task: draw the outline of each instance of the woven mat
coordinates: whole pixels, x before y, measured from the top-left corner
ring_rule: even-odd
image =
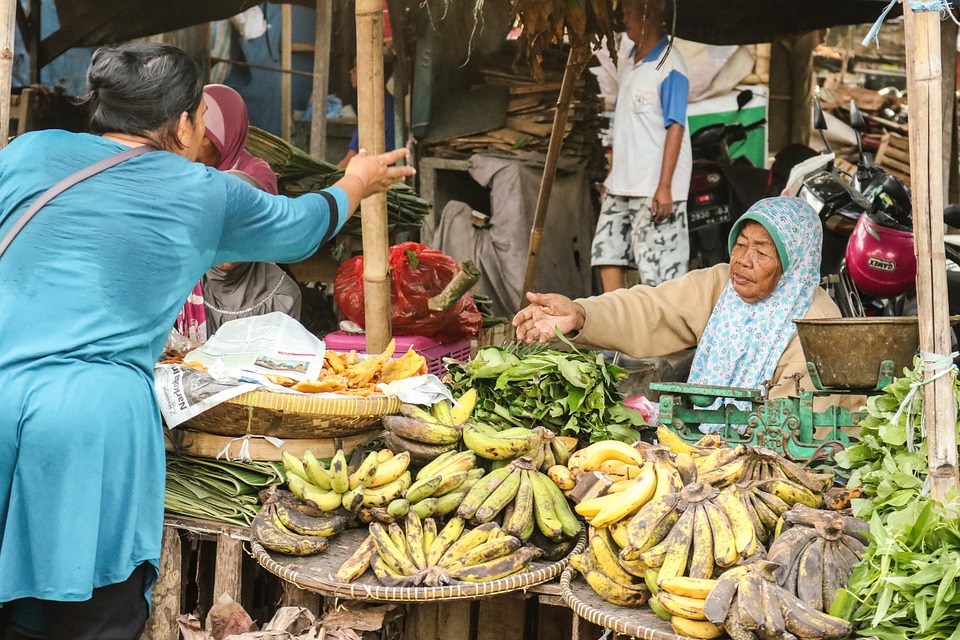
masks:
[[[184,423],[184,427],[191,430],[225,436],[264,435],[286,438],[317,438],[347,436],[378,426],[381,416],[399,412],[401,400],[380,395],[368,396],[337,396],[330,394],[318,395],[276,392],[258,389],[230,399],[207,410]]]
[[[305,589],[319,592],[325,595],[361,600],[420,602],[473,598],[519,590],[549,581],[559,575],[567,564],[569,556],[559,561],[534,560],[527,571],[497,580],[479,583],[459,583],[438,587],[386,587],[381,584],[369,570],[355,582],[347,584],[336,581],[334,575],[346,559],[352,555],[368,534],[367,528],[346,531],[330,540],[328,549],[319,554],[303,557],[288,556],[269,552],[254,540],[251,544],[254,557],[264,568],[285,580]],[[581,538],[571,553],[580,553],[586,541]]]
[[[669,622],[662,619],[645,605],[637,608],[624,607],[608,603],[598,596],[580,575],[571,567],[567,567],[561,575],[560,584],[561,596],[565,604],[579,616],[599,626],[610,629],[618,633],[646,640],[696,640],[675,633]]]

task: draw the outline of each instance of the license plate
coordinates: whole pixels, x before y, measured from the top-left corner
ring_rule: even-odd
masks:
[[[692,231],[729,222],[730,218],[730,207],[726,204],[716,206],[703,208],[691,208],[688,206],[687,214],[688,224],[688,229]]]

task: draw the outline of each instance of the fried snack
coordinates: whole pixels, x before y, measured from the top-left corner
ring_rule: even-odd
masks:
[[[324,377],[318,380],[306,380],[298,382],[291,387],[294,390],[309,393],[334,392],[345,392],[348,388],[347,380],[341,375],[335,374],[333,375]]]
[[[288,377],[284,376],[269,374],[265,374],[264,377],[274,384],[280,385],[286,387],[291,387],[295,385],[297,381]]]
[[[347,367],[353,366],[357,363],[359,358],[358,353],[354,348],[347,353],[343,355],[344,362]]]
[[[391,339],[385,350],[380,354],[366,359],[347,369],[344,374],[348,382],[348,386],[356,388],[362,387],[373,381],[380,372],[381,368],[389,361],[395,351],[396,345],[395,339]]]
[[[397,380],[408,378],[419,374],[421,368],[425,366],[426,362],[423,356],[415,352],[411,346],[405,354],[398,359],[388,362],[383,366],[379,381],[384,383],[388,383]]]
[[[324,355],[325,362],[329,365],[333,372],[338,374],[344,372],[347,367],[341,355],[333,351],[327,350]]]

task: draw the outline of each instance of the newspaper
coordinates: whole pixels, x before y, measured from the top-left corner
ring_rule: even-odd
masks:
[[[217,378],[206,372],[179,365],[155,365],[154,372],[154,385],[162,417],[169,428],[174,428],[214,406],[232,398],[257,388],[260,384],[229,377]]]
[[[297,381],[318,379],[323,365],[325,347],[323,341],[307,331],[298,321],[280,311],[264,315],[234,320],[223,324],[206,343],[185,355],[184,362],[200,364],[212,371],[217,378],[230,377],[240,378],[253,376],[257,379],[263,380],[262,376],[270,375],[287,377]]]

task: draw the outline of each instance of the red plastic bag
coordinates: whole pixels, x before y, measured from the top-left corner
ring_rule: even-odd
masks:
[[[467,293],[451,307],[443,311],[433,311],[428,308],[429,300],[441,292],[461,269],[453,258],[419,243],[408,242],[390,247],[392,331],[398,335],[418,335],[430,337],[441,343],[449,343],[476,335],[482,327],[482,319],[471,294]],[[338,268],[335,279],[335,299],[345,318],[364,327],[363,256],[357,256],[345,262]]]

